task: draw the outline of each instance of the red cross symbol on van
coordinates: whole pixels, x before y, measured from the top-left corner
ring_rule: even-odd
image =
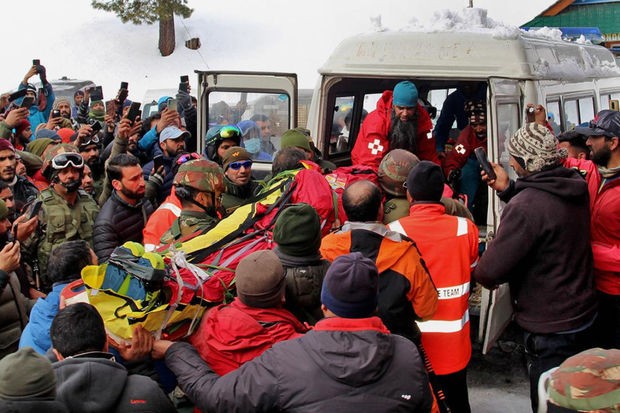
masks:
[[[369,143],[368,146],[368,147],[373,155],[377,155],[379,152],[383,152],[384,148],[379,139],[375,139],[374,141]]]

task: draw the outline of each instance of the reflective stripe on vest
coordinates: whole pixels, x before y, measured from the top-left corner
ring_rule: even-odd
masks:
[[[468,234],[468,222],[467,218],[461,217],[457,217],[457,231],[456,236],[462,236]],[[411,238],[406,232],[399,220],[392,222],[388,224],[388,228],[393,231],[394,231]]]
[[[457,230],[457,234],[455,235],[459,236],[466,235],[468,232],[468,226],[467,219],[463,217],[457,217],[458,223]]]
[[[441,288],[437,288],[438,294],[438,299],[441,300],[452,299],[464,296],[469,294],[470,288],[470,282],[463,283],[465,284],[446,287]]]
[[[157,209],[162,209],[171,211],[176,217],[179,217],[181,213],[181,208],[174,204],[169,202],[167,202],[163,204]]]
[[[416,321],[419,328],[422,333],[452,333],[456,332],[461,331],[466,324],[469,320],[469,313],[467,309],[463,315],[461,319],[455,320],[431,320],[422,322],[420,321]]]

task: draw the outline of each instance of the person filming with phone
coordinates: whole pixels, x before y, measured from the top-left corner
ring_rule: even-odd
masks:
[[[496,191],[500,200],[506,203],[496,235],[486,248],[473,274],[475,280],[490,290],[504,283],[510,284],[516,324],[524,331],[524,343],[530,381],[530,395],[533,411],[538,407],[538,383],[541,373],[557,366],[570,356],[593,346],[591,330],[597,316],[597,300],[594,288],[592,254],[590,244],[590,218],[588,186],[577,170],[565,168],[562,164],[567,155],[566,149],[559,149],[557,139],[547,127],[535,122],[527,123],[509,138],[506,147],[510,157],[509,164],[519,178],[510,180],[507,172],[499,164],[491,163],[497,178],[491,180],[486,173],[482,173],[483,180]]]
[[[18,86],[18,90],[26,89],[27,93],[19,103],[25,103],[25,107],[29,108],[29,120],[32,130],[36,131],[37,126],[41,123],[47,123],[55,100],[55,97],[52,85],[47,81],[46,68],[42,65],[38,59],[34,59],[33,64],[25,75],[23,79]],[[30,79],[38,73],[42,87],[37,94],[37,88],[33,83],[29,83]]]

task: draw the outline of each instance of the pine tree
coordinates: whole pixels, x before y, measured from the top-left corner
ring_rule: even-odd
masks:
[[[162,56],[167,56],[173,53],[175,45],[174,15],[178,15],[184,18],[189,18],[194,11],[187,6],[187,0],[92,0],[91,4],[94,8],[110,12],[114,12],[120,19],[124,23],[130,22],[137,25],[145,23],[149,25],[159,21],[159,49]]]

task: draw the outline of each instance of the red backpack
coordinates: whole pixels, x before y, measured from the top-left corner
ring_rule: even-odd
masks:
[[[342,194],[347,186],[354,182],[362,180],[368,180],[380,187],[377,173],[372,167],[364,165],[355,165],[351,166],[344,166],[336,168],[332,173],[325,175],[325,178],[337,196],[338,214],[339,223],[342,224],[348,219],[342,205]]]

